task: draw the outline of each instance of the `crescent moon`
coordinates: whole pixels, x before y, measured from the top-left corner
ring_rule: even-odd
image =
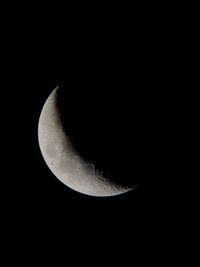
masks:
[[[59,110],[57,106],[57,96],[59,87],[56,87],[48,98],[43,108],[39,119],[38,132],[39,145],[44,159],[47,165],[54,175],[64,184],[74,190],[81,193],[92,196],[113,196],[127,192],[133,189],[133,187],[125,187],[115,183],[105,178],[102,174],[95,170],[95,165],[85,161],[77,152],[72,145],[69,138],[66,134],[63,127]]]

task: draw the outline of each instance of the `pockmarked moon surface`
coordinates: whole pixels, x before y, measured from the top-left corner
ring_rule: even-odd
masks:
[[[39,120],[38,132],[39,144],[43,157],[48,167],[61,182],[72,189],[81,193],[93,196],[113,196],[127,192],[133,189],[132,187],[121,185],[110,180],[97,170],[93,164],[85,160],[76,150],[71,142],[69,137],[66,133],[62,124],[62,120],[59,109],[57,105],[57,100],[59,87],[56,87],[48,98],[42,110]]]

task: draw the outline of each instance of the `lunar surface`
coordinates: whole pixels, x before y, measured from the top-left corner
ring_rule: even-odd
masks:
[[[44,159],[48,167],[61,182],[72,189],[81,193],[93,196],[112,196],[124,193],[133,189],[133,187],[123,186],[106,178],[97,170],[93,164],[88,162],[79,155],[73,146],[63,127],[59,110],[57,104],[57,98],[59,87],[57,87],[48,98],[42,110],[39,121],[38,131],[39,145]]]

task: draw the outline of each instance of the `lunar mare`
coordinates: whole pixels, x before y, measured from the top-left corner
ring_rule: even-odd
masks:
[[[48,167],[61,182],[72,189],[81,193],[93,196],[111,196],[124,193],[132,189],[132,188],[119,185],[106,179],[100,172],[96,171],[94,165],[87,162],[81,157],[73,147],[68,136],[66,134],[63,127],[59,110],[57,106],[57,96],[59,88],[58,86],[49,96],[42,110],[39,120],[38,131],[39,145],[44,159]]]

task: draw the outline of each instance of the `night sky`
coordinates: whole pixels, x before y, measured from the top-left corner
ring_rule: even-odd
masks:
[[[132,74],[126,74],[126,68],[121,68],[121,62],[116,66],[106,67],[104,62],[92,65],[86,64],[85,68],[70,70],[70,67],[65,69],[61,63],[46,58],[42,61],[38,58],[38,66],[31,70],[26,77],[25,81],[18,85],[22,98],[17,102],[22,120],[20,127],[17,121],[15,129],[20,128],[19,140],[17,144],[20,154],[20,172],[18,188],[15,194],[21,199],[20,211],[29,213],[37,220],[49,218],[56,220],[66,221],[70,218],[72,224],[73,220],[85,220],[87,225],[92,218],[100,225],[105,220],[112,225],[116,225],[115,218],[118,226],[126,224],[130,227],[131,223],[135,221],[134,213],[139,219],[150,215],[152,209],[156,209],[158,197],[162,192],[163,187],[159,188],[160,179],[166,179],[161,153],[162,143],[161,128],[159,124],[161,116],[157,110],[160,105],[155,97],[156,93],[143,72],[139,74],[134,69]],[[38,144],[37,128],[39,116],[45,101],[52,91],[61,81],[64,82],[63,93],[66,97],[66,107],[68,111],[67,116],[70,121],[73,141],[77,141],[79,148],[83,150],[85,158],[96,161],[112,175],[116,174],[118,180],[122,179],[124,173],[128,183],[140,186],[131,192],[117,197],[107,198],[97,198],[83,195],[72,190],[65,186],[51,173],[43,159]],[[31,206],[27,209],[27,203]]]
[[[168,127],[169,119],[168,99],[170,94],[168,77],[169,73],[168,65],[163,66],[169,55],[160,36],[156,39],[156,33],[149,33],[146,26],[147,34],[136,33],[141,38],[134,38],[136,32],[132,35],[122,31],[123,37],[119,38],[118,32],[113,32],[102,39],[103,33],[94,34],[92,38],[89,34],[79,28],[79,33],[69,33],[59,32],[51,27],[42,29],[38,32],[33,32],[31,25],[25,39],[21,39],[21,34],[16,35],[20,43],[10,53],[9,69],[13,79],[7,79],[6,96],[13,108],[8,125],[6,135],[10,136],[12,153],[12,163],[9,169],[4,201],[8,204],[6,211],[12,230],[13,235],[20,239],[20,233],[27,234],[25,240],[38,239],[50,240],[54,237],[60,237],[71,243],[79,244],[79,240],[89,240],[90,244],[96,244],[97,240],[105,241],[105,249],[109,249],[110,243],[120,242],[119,246],[123,246],[127,239],[131,242],[136,236],[142,244],[144,236],[148,235],[153,236],[152,231],[159,228],[168,211],[166,206],[171,200],[166,188],[171,186],[174,174],[170,174],[170,140],[172,133]],[[115,175],[119,181],[139,186],[132,191],[119,196],[102,198],[84,195],[74,191],[61,183],[51,172],[43,159],[39,148],[37,135],[39,118],[43,105],[50,94],[59,83],[62,87],[62,99],[66,99],[66,105],[62,107],[67,110],[65,119],[70,126],[69,131],[73,140],[86,159],[94,161],[112,177]],[[10,152],[6,157],[10,158]]]

